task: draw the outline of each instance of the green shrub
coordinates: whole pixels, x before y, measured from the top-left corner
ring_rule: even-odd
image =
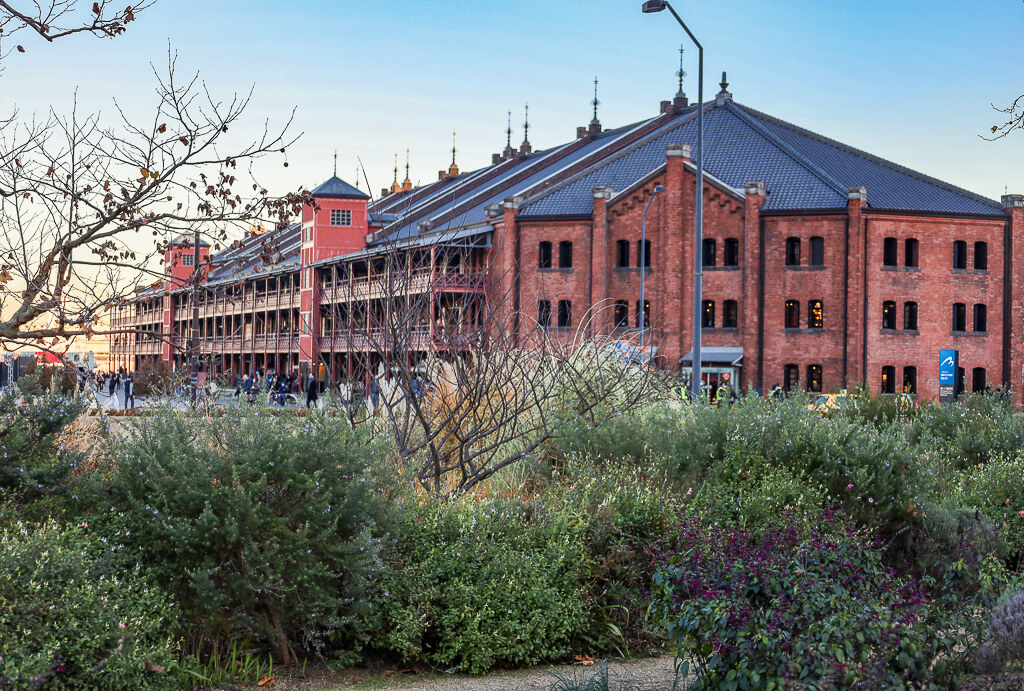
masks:
[[[1014,563],[1018,563],[1024,553],[1024,453],[1008,457],[1001,457],[961,472],[959,478],[957,501],[963,506],[980,511],[1000,530],[1005,555]]]
[[[233,639],[268,643],[282,662],[295,661],[295,647],[316,648],[326,634],[349,622],[360,608],[365,584],[373,575],[379,542],[374,532],[379,509],[371,479],[364,473],[366,452],[361,435],[316,412],[303,417],[287,411],[278,415],[242,408],[221,416],[165,410],[127,426],[121,442],[112,450],[113,470],[94,479],[94,496],[106,530],[131,534],[125,540],[163,585],[174,592],[192,621],[196,638],[213,642],[213,652],[222,653]]]
[[[178,613],[169,595],[156,586],[137,565],[124,570],[119,544],[92,536],[89,526],[67,527],[51,522],[34,527],[20,523],[0,530],[0,688],[39,688],[43,679],[50,680],[44,688],[95,689],[181,688],[186,683],[167,672],[147,671],[146,666],[174,667]]]
[[[372,601],[374,613],[364,621],[365,639],[356,642],[348,635],[339,637],[339,644],[350,647],[364,645],[411,660],[421,659],[439,667],[481,673],[500,664],[527,666],[566,655],[571,640],[587,629],[589,607],[583,587],[588,569],[587,554],[578,531],[567,516],[542,512],[537,505],[513,501],[486,500],[478,503],[468,497],[449,503],[434,500],[409,506],[385,554],[386,566],[381,572]]]
[[[22,502],[34,500],[53,494],[80,460],[80,456],[61,447],[60,435],[84,410],[81,401],[57,395],[26,396],[25,405],[20,405],[22,396],[16,387],[10,387],[0,398],[0,499],[14,499]]]
[[[909,440],[922,455],[932,455],[958,469],[966,469],[1000,455],[1012,455],[1024,450],[1024,418],[1015,413],[1013,397],[1007,392],[986,394],[970,394],[954,404],[929,405],[922,408],[909,426],[907,434]]]

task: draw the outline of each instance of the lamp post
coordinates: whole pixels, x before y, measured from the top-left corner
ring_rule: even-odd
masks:
[[[641,358],[644,345],[644,334],[645,330],[647,313],[645,305],[646,249],[646,216],[657,194],[664,192],[664,186],[658,185],[654,189],[642,215],[642,230],[639,261],[640,269],[640,302],[638,318],[640,327],[639,344]]]
[[[672,7],[666,0],[646,0],[642,6],[643,13],[655,13],[668,9],[698,49],[698,99],[697,122],[698,132],[696,162],[697,170],[696,189],[694,277],[693,337],[692,362],[691,395],[695,401],[700,399],[701,389],[702,288],[703,198],[703,152],[703,47]]]

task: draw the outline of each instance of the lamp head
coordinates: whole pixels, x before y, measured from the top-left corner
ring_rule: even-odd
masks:
[[[642,6],[642,13],[654,13],[662,11],[666,8],[667,2],[664,0],[646,0]]]
[[[660,193],[664,191],[664,187],[661,185],[657,185],[654,189],[652,194],[655,194]]]

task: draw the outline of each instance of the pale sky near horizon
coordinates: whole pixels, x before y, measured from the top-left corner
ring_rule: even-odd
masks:
[[[289,152],[290,167],[269,163],[263,178],[274,193],[316,185],[331,175],[335,149],[340,177],[354,183],[357,155],[362,159],[373,193],[390,184],[396,151],[404,177],[405,149],[410,148],[412,182],[426,184],[450,163],[451,133],[456,130],[457,162],[464,171],[483,166],[505,145],[506,111],[512,109],[513,147],[522,140],[523,103],[530,103],[530,140],[536,150],[570,141],[591,116],[592,79],[599,78],[600,120],[605,127],[617,127],[656,115],[659,102],[675,95],[679,44],[686,46],[686,93],[697,99],[697,54],[669,13],[642,15],[639,0],[522,0],[518,2],[388,2],[228,0],[161,0],[115,41],[75,37],[49,45],[22,33],[18,38],[28,52],[7,57],[0,80],[0,115],[17,106],[23,117],[52,108],[66,114],[76,92],[80,109],[99,110],[113,123],[113,99],[141,116],[153,102],[151,64],[166,65],[168,43],[178,54],[181,69],[198,71],[220,97],[256,88],[246,119],[253,130],[286,120],[295,107],[294,132],[303,134]],[[1024,78],[1014,77],[1024,20],[1021,0],[823,2],[819,0],[699,2],[677,1],[674,6],[705,46],[705,100],[713,98],[725,69],[736,101],[993,199],[1005,192],[1024,193],[1024,131],[993,143],[980,138],[1001,119],[990,104],[1007,105],[1024,92]]]

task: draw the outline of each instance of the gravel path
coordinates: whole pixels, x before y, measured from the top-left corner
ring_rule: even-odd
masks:
[[[390,672],[372,673],[362,670],[351,670],[339,673],[321,675],[314,672],[305,680],[290,679],[282,675],[277,678],[272,688],[276,691],[320,691],[350,689],[390,689],[404,691],[543,691],[582,688],[587,680],[601,672],[596,664],[591,666],[576,666],[568,665],[541,667],[526,670],[498,671],[483,676],[419,674]],[[676,679],[673,656],[662,656],[630,661],[613,661],[608,664],[609,691],[672,691]],[[570,680],[575,680],[577,684],[555,686],[559,675]]]

